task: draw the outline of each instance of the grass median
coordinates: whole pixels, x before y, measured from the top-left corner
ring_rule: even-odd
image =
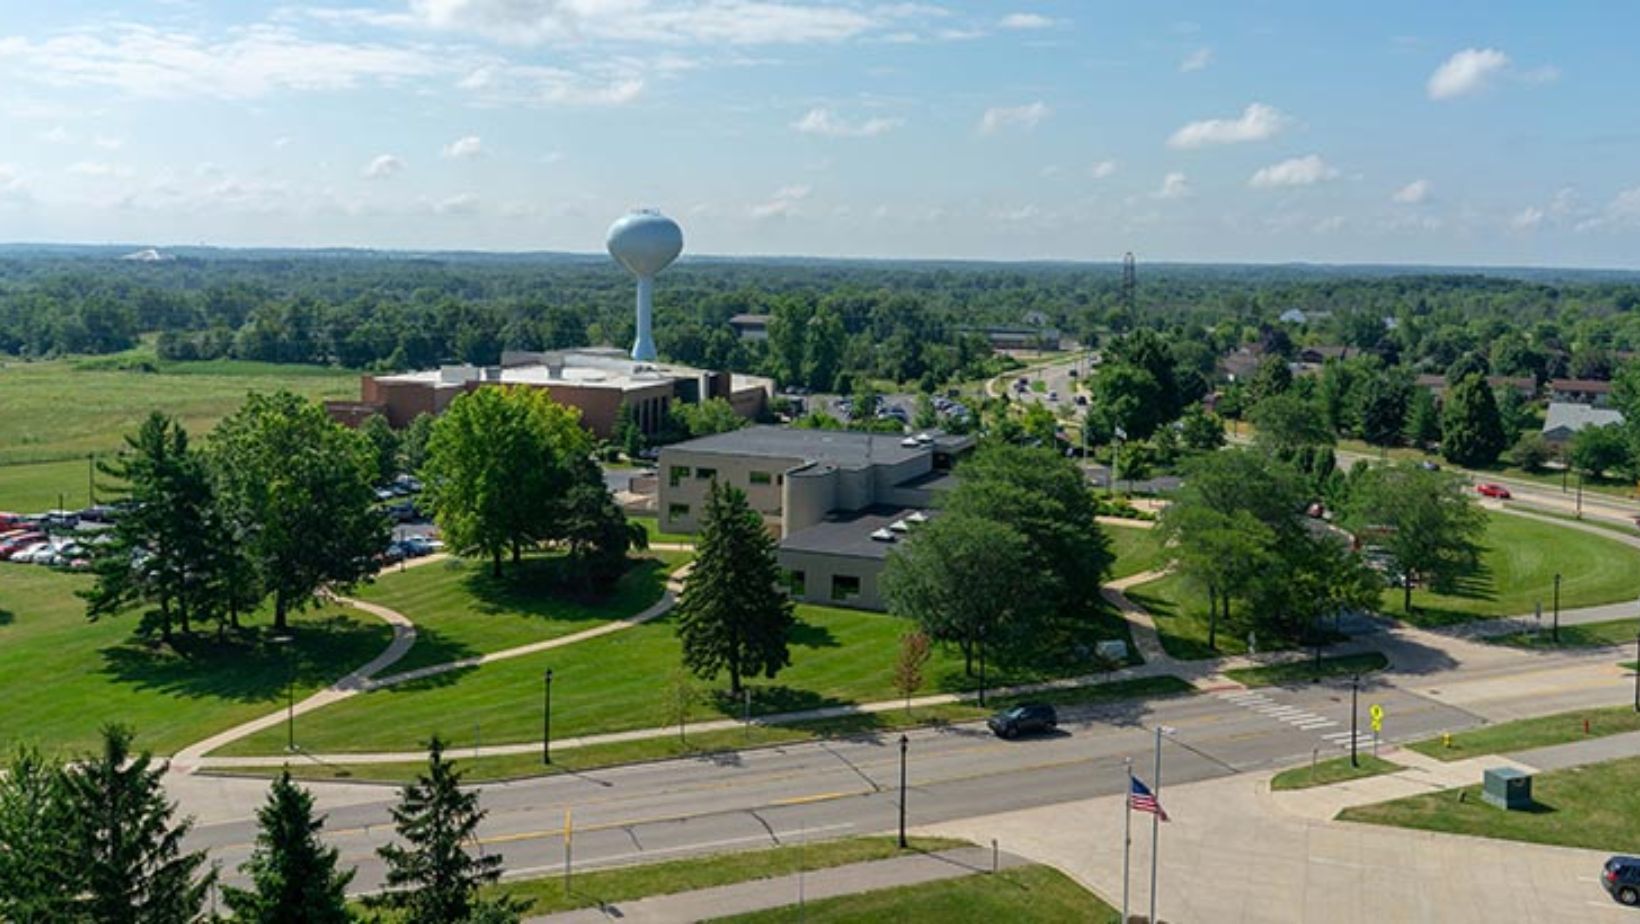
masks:
[[[1317,680],[1374,672],[1388,667],[1388,658],[1377,651],[1359,654],[1321,658],[1319,668],[1313,658],[1260,667],[1231,669],[1224,672],[1226,676],[1248,687],[1278,686],[1308,683]]]
[[[1283,771],[1272,778],[1271,787],[1273,791],[1286,791],[1299,790],[1387,774],[1403,769],[1401,765],[1367,754],[1362,754],[1358,756],[1359,766],[1352,766],[1349,757],[1341,757],[1319,762],[1313,766],[1302,766]]]
[[[1011,924],[1058,924],[1069,921],[1103,924],[1119,921],[1119,912],[1051,867],[1033,865],[1003,870],[995,874],[979,873],[958,878],[834,897],[805,903],[800,917],[791,906],[715,919],[718,924],[783,924],[797,917],[810,922],[896,921],[902,924],[992,924],[1005,921]]]
[[[1602,622],[1560,626],[1558,642],[1548,627],[1533,631],[1513,633],[1488,639],[1491,643],[1527,649],[1556,649],[1606,647],[1633,645],[1640,630],[1640,619],[1625,619]]]
[[[1640,731],[1640,715],[1630,705],[1577,711],[1489,725],[1450,735],[1450,745],[1438,737],[1413,743],[1407,746],[1427,756],[1446,761],[1454,761],[1476,756],[1525,750],[1636,731]]]
[[[757,723],[729,730],[694,731],[624,742],[554,749],[550,766],[543,763],[539,748],[517,754],[465,758],[458,747],[448,752],[470,783],[489,782],[585,771],[624,764],[679,758],[702,758],[737,750],[834,738],[867,738],[917,727],[977,721],[997,710],[1023,701],[1048,702],[1063,706],[1090,706],[1127,699],[1194,694],[1194,688],[1176,677],[1154,677],[1013,697],[993,697],[986,708],[970,704],[945,704],[775,725]],[[288,764],[292,776],[304,780],[403,783],[425,770],[425,762],[364,763],[332,762],[298,758]],[[210,771],[218,775],[269,778],[279,775],[280,768],[245,768]]]
[[[1340,820],[1623,853],[1640,853],[1640,783],[1640,756],[1537,774],[1533,780],[1533,806],[1523,811],[1504,811],[1483,801],[1480,784],[1347,809],[1338,814]]]
[[[1111,579],[1121,579],[1140,573],[1159,569],[1165,566],[1169,559],[1160,541],[1158,532],[1153,527],[1100,524],[1103,532],[1110,539],[1115,558],[1110,575]]]

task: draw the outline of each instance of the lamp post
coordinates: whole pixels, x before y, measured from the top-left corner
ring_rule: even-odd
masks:
[[[1636,640],[1636,660],[1634,672],[1635,678],[1635,692],[1634,705],[1636,713],[1640,713],[1640,631],[1637,631]]]
[[[553,676],[553,669],[547,669],[544,674],[543,744],[542,755],[544,765],[551,765],[550,750],[550,741],[551,695]]]
[[[1358,696],[1360,675],[1356,674],[1352,676],[1351,740],[1350,747],[1350,758],[1352,767],[1359,767],[1357,748],[1358,740]]]
[[[288,635],[277,635],[270,640],[283,649],[286,656],[287,678],[287,752],[295,751],[294,738],[294,684],[295,674],[293,637]]]
[[[1581,512],[1584,478],[1584,472],[1580,468],[1576,497],[1576,518],[1581,520]]]
[[[980,681],[978,701],[983,708],[986,704],[986,692],[985,645],[984,641],[985,631],[982,625],[977,632],[978,640],[980,671]]]
[[[1553,610],[1552,639],[1557,645],[1559,642],[1560,589],[1562,580],[1561,572],[1556,572],[1553,579]]]
[[[899,849],[907,849],[906,827],[906,804],[908,735],[902,734],[899,739],[900,749],[900,788],[899,811],[899,832],[898,839]]]

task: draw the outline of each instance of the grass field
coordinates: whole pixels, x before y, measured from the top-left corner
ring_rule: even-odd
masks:
[[[674,533],[665,532],[660,529],[657,517],[650,515],[631,515],[631,520],[641,525],[644,529],[651,544],[684,544],[693,545],[700,537],[694,534]]]
[[[1640,756],[1542,773],[1533,778],[1533,808],[1522,811],[1504,811],[1483,802],[1479,785],[1346,809],[1338,815],[1341,820],[1623,853],[1640,853],[1640,787]]]
[[[1568,495],[1576,491],[1577,479],[1575,473],[1567,480],[1559,470],[1528,471],[1502,462],[1487,469],[1463,469],[1452,465],[1438,455],[1423,452],[1412,447],[1396,447],[1386,450],[1390,461],[1431,460],[1454,471],[1471,473],[1479,481],[1492,477],[1530,482],[1543,487],[1560,488],[1565,485]],[[1584,491],[1617,497],[1634,498],[1636,494],[1634,482],[1600,476],[1600,478],[1585,478]],[[1337,449],[1376,458],[1381,455],[1380,449],[1359,440],[1343,439],[1338,442]]]
[[[312,398],[356,398],[358,373],[318,367],[227,361],[189,363],[159,362],[145,346],[114,357],[26,362],[10,359],[0,360],[0,509],[32,512],[56,506],[59,492],[70,507],[88,504],[87,454],[113,452],[123,445],[122,437],[156,408],[181,419],[197,438],[239,406],[247,392],[286,388]],[[145,362],[154,371],[136,371]]]
[[[135,727],[138,747],[165,754],[231,725],[266,713],[284,702],[290,661],[279,652],[259,642],[266,619],[250,620],[253,627],[244,637],[218,643],[210,631],[180,643],[175,651],[135,641],[136,614],[88,623],[75,590],[89,586],[89,579],[34,566],[0,564],[0,676],[5,677],[6,708],[0,710],[0,750],[20,740],[32,740],[48,750],[81,751],[95,746],[102,723],[117,720]],[[302,696],[369,660],[387,645],[392,633],[384,623],[352,610],[332,609],[301,614],[294,621],[297,696]]]
[[[1632,707],[1624,706],[1576,711],[1495,724],[1452,734],[1450,748],[1438,737],[1413,743],[1409,747],[1428,756],[1447,761],[1567,743],[1590,737],[1600,737],[1640,730],[1640,715]]]
[[[1019,701],[1050,702],[1060,706],[1084,706],[1130,698],[1192,695],[1196,689],[1186,682],[1170,675],[1121,681],[1021,697],[988,697],[987,708],[971,704],[948,704],[778,725],[757,724],[728,731],[689,731],[683,736],[669,734],[656,738],[554,750],[552,765],[543,764],[539,752],[463,759],[458,748],[450,752],[471,783],[578,772],[634,762],[700,757],[742,749],[833,738],[867,738],[913,727],[975,721]],[[377,763],[330,763],[299,759],[288,765],[293,777],[310,780],[341,780],[406,783],[425,769],[425,762]],[[281,772],[276,767],[216,771],[223,775],[271,778]]]
[[[1139,526],[1120,526],[1101,524],[1102,531],[1110,538],[1115,557],[1110,577],[1116,580],[1143,572],[1158,569],[1166,565],[1168,558],[1158,539],[1156,529]]]
[[[1559,629],[1560,639],[1557,643],[1546,626],[1542,631],[1522,632],[1486,639],[1493,643],[1531,649],[1551,649],[1604,647],[1633,645],[1640,630],[1640,619],[1626,619],[1576,625],[1564,625]]]
[[[375,584],[359,589],[358,597],[408,615],[417,625],[418,638],[407,656],[389,669],[394,673],[563,636],[638,613],[660,599],[668,573],[689,559],[686,553],[653,552],[638,560],[609,593],[588,596],[566,585],[560,567],[563,559],[552,555],[525,559],[523,572],[515,573],[510,564],[500,580],[491,576],[488,563],[455,559],[383,574]]]
[[[469,743],[476,735],[493,744],[539,739],[543,672],[553,669],[553,734],[567,736],[666,725],[664,682],[682,663],[674,616],[560,649],[375,691],[309,714],[298,736],[302,745],[315,752],[334,753],[418,749],[434,731],[453,743]],[[891,677],[899,640],[910,624],[886,614],[800,604],[790,646],[792,662],[775,681],[752,680],[754,715],[895,698]],[[978,681],[964,676],[960,654],[937,646],[925,672],[924,692],[973,689]],[[989,683],[994,686],[1092,672],[1088,664],[1059,661],[1024,668],[990,664]],[[718,695],[728,682],[722,675],[698,701],[691,714],[700,719],[741,715],[741,706]],[[1125,637],[1125,625],[1107,612],[1078,624],[1089,651],[1096,639]],[[278,752],[284,739],[265,733],[231,745],[222,753],[245,754]]]
[[[952,879],[806,902],[800,920],[831,923],[896,921],[902,924],[992,924],[1005,921],[1014,924],[1055,924],[1072,921],[1088,924],[1109,924],[1119,919],[1117,911],[1061,873],[1049,867],[1034,865]],[[797,918],[793,906],[716,919],[719,924],[784,924]]]
[[[1312,659],[1252,668],[1241,668],[1225,670],[1226,676],[1248,687],[1257,687],[1306,683],[1321,678],[1339,677],[1382,670],[1388,666],[1388,659],[1381,653],[1371,652],[1362,654],[1322,658],[1318,671]]]
[[[1246,632],[1236,628],[1234,623],[1243,621],[1243,607],[1233,602],[1231,623],[1221,622],[1216,639],[1217,649],[1208,647],[1208,623],[1206,595],[1180,574],[1170,574],[1159,579],[1128,589],[1125,596],[1152,615],[1165,651],[1175,658],[1193,660],[1247,653]],[[1281,647],[1273,643],[1274,639],[1259,642],[1261,651]]]
[[[1313,767],[1307,765],[1282,771],[1272,778],[1271,787],[1273,791],[1287,791],[1304,789],[1391,773],[1404,768],[1397,764],[1368,754],[1359,754],[1358,759],[1359,767],[1352,766],[1348,757],[1341,757],[1319,762]]]

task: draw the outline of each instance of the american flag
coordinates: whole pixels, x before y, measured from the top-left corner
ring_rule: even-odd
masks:
[[[1134,810],[1156,814],[1163,821],[1170,821],[1169,817],[1155,796],[1147,786],[1136,777],[1130,777],[1129,807]]]

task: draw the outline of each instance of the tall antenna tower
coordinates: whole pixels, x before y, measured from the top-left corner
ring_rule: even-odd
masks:
[[[1135,258],[1133,252],[1128,252],[1123,255],[1121,281],[1121,293],[1122,301],[1128,317],[1129,323],[1137,323],[1136,300],[1136,267]]]

